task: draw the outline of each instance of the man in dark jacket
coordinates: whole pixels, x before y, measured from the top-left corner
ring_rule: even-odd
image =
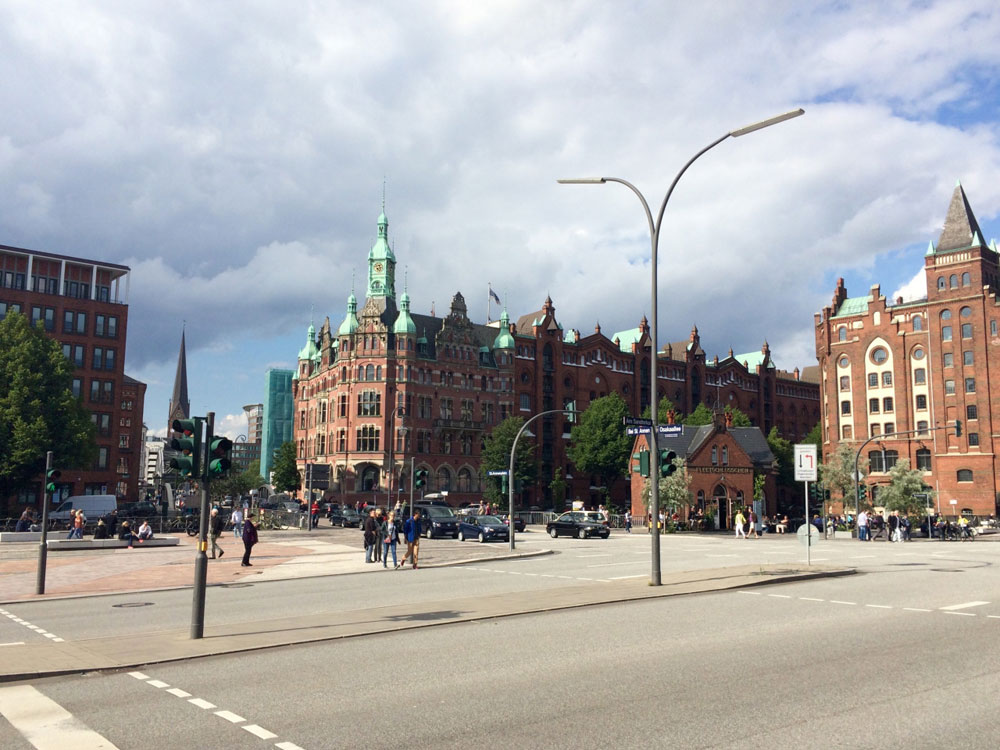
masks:
[[[412,518],[407,519],[404,525],[404,532],[407,544],[407,549],[400,563],[400,567],[404,567],[407,557],[411,559],[413,568],[416,569],[418,566],[419,545],[421,532],[420,509],[415,509]]]
[[[374,562],[373,557],[374,548],[378,541],[379,525],[375,518],[375,508],[370,508],[363,526],[364,533],[365,559],[366,563],[370,563]]]
[[[224,529],[224,519],[220,516],[217,508],[212,508],[210,516],[210,532],[212,544],[212,559],[216,559],[216,550],[218,550],[218,557],[220,558],[224,555],[224,551],[218,543],[219,538],[222,534]]]

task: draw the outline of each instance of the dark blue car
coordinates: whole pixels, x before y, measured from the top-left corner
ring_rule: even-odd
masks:
[[[458,540],[475,539],[482,543],[489,541],[509,541],[509,529],[500,517],[491,515],[476,515],[463,517],[458,524]]]

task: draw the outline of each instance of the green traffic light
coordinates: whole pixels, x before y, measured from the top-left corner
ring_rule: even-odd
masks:
[[[52,494],[56,492],[57,488],[56,484],[61,476],[61,471],[55,469],[51,469],[46,472],[46,486],[45,488],[47,493]]]
[[[225,437],[213,437],[211,442],[209,456],[209,474],[213,476],[220,476],[228,472],[231,467],[231,453],[233,444],[232,441]]]
[[[674,463],[677,456],[676,452],[671,450],[662,450],[660,453],[660,473],[662,477],[668,477],[674,473],[678,469]]]

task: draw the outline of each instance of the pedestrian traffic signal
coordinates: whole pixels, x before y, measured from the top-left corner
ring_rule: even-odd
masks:
[[[955,419],[955,437],[962,437],[962,423],[960,419]]]
[[[225,437],[219,436],[220,437],[212,436],[209,452],[208,474],[212,477],[220,477],[226,475],[231,466],[231,456],[233,445],[232,441]]]
[[[61,472],[57,469],[50,469],[46,471],[46,480],[45,491],[49,494],[54,494],[57,489],[57,482],[61,476]]]
[[[660,473],[662,477],[668,477],[674,473],[678,469],[674,463],[677,456],[676,452],[671,450],[662,450],[660,453]]]
[[[414,475],[414,483],[415,487],[419,489],[425,487],[427,482],[428,472],[426,469],[418,469]]]
[[[180,451],[181,455],[173,457],[170,462],[170,466],[178,471],[182,477],[189,477],[197,474],[200,463],[200,425],[198,419],[175,419],[172,424],[172,429],[182,435],[172,439],[170,445],[173,450]]]
[[[809,486],[809,499],[812,501],[817,501],[819,498],[819,489],[817,483],[811,483]]]
[[[633,454],[633,459],[637,459],[639,463],[638,472],[643,477],[650,477],[650,455],[649,451],[641,451]]]
[[[863,483],[859,485],[859,497],[861,501],[867,501],[867,494],[868,492],[866,484]]]

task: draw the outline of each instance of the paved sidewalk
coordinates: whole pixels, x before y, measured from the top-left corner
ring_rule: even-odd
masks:
[[[247,622],[240,625],[206,626],[204,639],[191,640],[188,629],[54,643],[33,644],[5,652],[0,669],[0,682],[101,670],[134,669],[150,665],[210,656],[433,626],[437,625],[627,601],[722,590],[854,573],[851,569],[828,566],[746,565],[729,568],[676,573],[663,576],[661,587],[650,587],[646,581],[628,580],[544,590],[451,598],[446,600]]]

